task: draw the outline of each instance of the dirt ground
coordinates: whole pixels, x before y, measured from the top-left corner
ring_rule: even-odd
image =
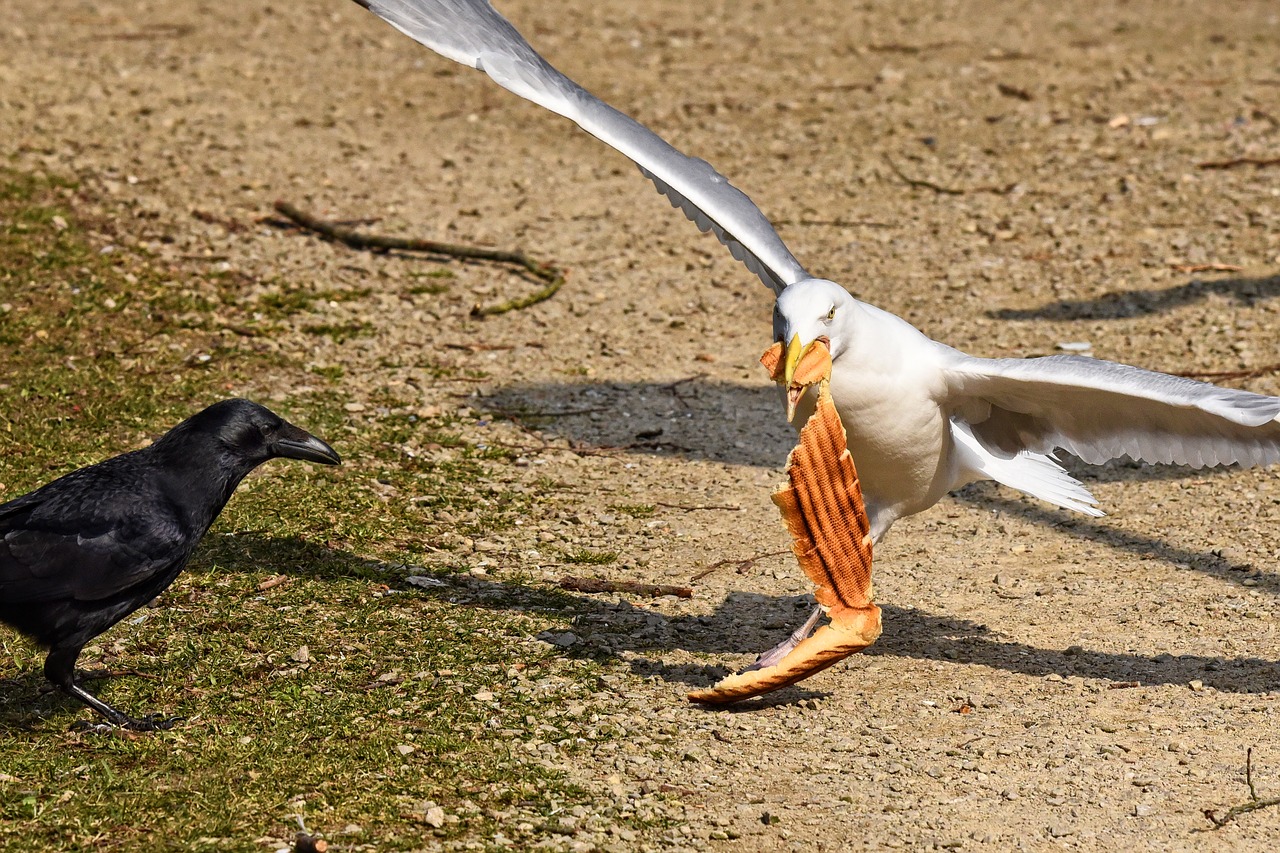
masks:
[[[611,689],[631,737],[563,769],[596,795],[664,794],[664,824],[645,837],[594,838],[566,830],[562,848],[1265,850],[1280,833],[1280,809],[1253,811],[1215,832],[1203,812],[1246,802],[1245,753],[1252,746],[1257,795],[1280,796],[1280,588],[1276,470],[1195,472],[1121,464],[1078,471],[1110,515],[1088,520],[991,486],[972,487],[896,527],[877,554],[876,584],[886,632],[873,649],[768,700],[732,711],[704,711],[683,698],[778,641],[805,612],[807,589],[769,499],[792,438],[757,358],[769,341],[771,295],[717,244],[684,221],[619,155],[477,74],[432,55],[346,0],[299,4],[52,1],[0,5],[0,139],[11,166],[71,175],[134,218],[113,229],[164,259],[242,274],[247,292],[284,282],[357,296],[314,306],[308,322],[368,323],[374,332],[342,341],[311,335],[313,365],[342,368],[354,418],[373,417],[389,397],[460,417],[467,440],[524,447],[501,476],[562,495],[567,511],[484,540],[456,539],[439,561],[489,579],[564,574],[556,555],[582,548],[621,555],[596,573],[671,584],[730,560],[695,583],[694,599],[627,603],[606,596],[563,642],[611,653],[628,665]],[[760,204],[803,264],[952,345],[982,356],[1034,356],[1086,341],[1093,355],[1169,371],[1250,371],[1280,362],[1280,165],[1203,168],[1203,163],[1280,157],[1280,11],[1273,2],[834,2],[510,2],[499,6],[555,65],[684,150],[707,159]],[[549,302],[489,320],[471,319],[470,305],[515,295],[533,286],[485,267],[458,266],[443,295],[419,288],[421,261],[363,254],[259,223],[279,197],[335,218],[371,218],[379,231],[523,250],[571,268],[569,283]],[[1280,395],[1276,370],[1223,381]],[[265,376],[255,395],[283,395]]]

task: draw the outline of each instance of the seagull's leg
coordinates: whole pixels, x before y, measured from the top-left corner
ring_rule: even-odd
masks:
[[[824,613],[823,609],[819,604],[813,610],[805,622],[798,628],[784,641],[768,651],[760,655],[755,662],[742,671],[747,672],[774,666],[797,646],[812,634],[817,623]]]
[[[137,731],[165,730],[171,728],[181,717],[165,718],[159,715],[151,715],[142,719],[135,719],[117,710],[78,686],[74,680],[74,666],[83,646],[78,645],[70,648],[58,648],[51,651],[46,660],[44,670],[49,681],[66,694],[82,702],[100,714],[115,726]]]

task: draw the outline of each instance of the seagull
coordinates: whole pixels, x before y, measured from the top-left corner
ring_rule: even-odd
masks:
[[[993,480],[1055,505],[1096,517],[1103,515],[1094,496],[1062,467],[1054,453],[1063,450],[1093,465],[1119,458],[1196,467],[1270,465],[1280,460],[1280,399],[1082,356],[1063,355],[1024,359],[975,357],[931,339],[901,318],[856,298],[837,283],[810,275],[791,253],[760,209],[706,161],[683,154],[643,125],[606,104],[551,66],[487,0],[354,0],[403,33],[446,58],[482,71],[500,86],[567,119],[632,160],[670,202],[705,232],[709,231],[774,293],[773,340],[785,349],[781,384],[790,387],[797,367],[816,346],[826,345],[831,357],[830,391],[861,481],[873,543],[878,543],[898,519],[927,510],[949,492],[975,481]],[[755,666],[771,666],[810,633],[823,613],[820,606],[786,642],[762,656]],[[788,418],[798,430],[813,411],[815,395],[810,389],[788,400]]]

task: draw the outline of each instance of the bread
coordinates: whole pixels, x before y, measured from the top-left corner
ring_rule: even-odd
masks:
[[[725,678],[711,688],[690,693],[689,700],[720,705],[759,695],[796,683],[871,645],[881,634],[881,610],[872,602],[872,546],[868,519],[852,457],[847,450],[845,433],[824,378],[819,384],[817,407],[800,433],[800,442],[787,459],[788,484],[772,496],[793,539],[792,549],[806,575],[816,585],[815,596],[831,621],[799,644],[774,666],[746,671]],[[826,354],[826,371],[830,371],[830,353]]]

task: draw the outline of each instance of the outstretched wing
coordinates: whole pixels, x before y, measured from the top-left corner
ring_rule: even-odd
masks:
[[[703,231],[712,231],[734,256],[777,293],[790,284],[809,277],[757,206],[705,161],[682,154],[644,126],[606,104],[552,67],[487,0],[354,0],[413,39],[452,60],[482,70],[503,88],[577,123],[583,129],[633,160],[675,207],[679,208]]]
[[[981,359],[948,349],[944,362],[950,405],[973,426],[973,432],[985,445],[1008,452],[1027,450],[1044,453],[1060,447],[1094,465],[1126,455],[1136,460],[1203,467],[1236,464],[1246,467],[1280,462],[1280,399],[1080,356],[1056,356],[1028,359]]]

